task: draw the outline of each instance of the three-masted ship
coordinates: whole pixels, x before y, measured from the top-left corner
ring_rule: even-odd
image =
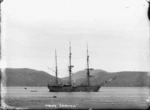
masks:
[[[55,67],[56,71],[55,69],[56,77],[55,84],[49,84],[49,82],[47,86],[50,92],[92,92],[90,91],[94,92],[98,92],[101,86],[100,84],[98,85],[91,85],[90,83],[90,79],[91,75],[90,74],[90,70],[91,70],[93,69],[89,68],[89,61],[88,46],[87,49],[87,70],[86,68],[87,72],[87,84],[83,85],[80,85],[76,86],[72,85],[72,71],[73,65],[71,63],[71,54],[72,56],[71,49],[71,44],[69,47],[69,68],[68,66],[69,70],[69,83],[67,84],[58,84],[58,80],[57,73],[58,75],[57,64],[57,54],[55,49],[55,55],[56,69]]]

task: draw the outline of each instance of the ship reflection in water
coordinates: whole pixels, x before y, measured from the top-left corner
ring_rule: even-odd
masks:
[[[90,75],[90,70],[94,70],[91,68],[89,68],[89,57],[88,48],[88,44],[87,47],[87,70],[86,68],[87,72],[87,84],[83,85],[73,86],[72,83],[72,68],[74,67],[71,63],[71,54],[72,56],[71,49],[71,44],[70,42],[69,51],[69,67],[68,65],[69,71],[69,83],[67,84],[58,84],[58,79],[57,75],[58,77],[57,62],[57,54],[55,49],[55,56],[56,68],[55,72],[56,76],[56,79],[55,84],[49,84],[49,82],[47,86],[49,90],[49,92],[98,92],[102,85],[107,84],[105,83],[111,82],[111,81],[116,79],[116,77],[112,78],[111,77],[108,81],[104,81],[103,83],[96,85],[90,85],[90,77],[94,77]]]

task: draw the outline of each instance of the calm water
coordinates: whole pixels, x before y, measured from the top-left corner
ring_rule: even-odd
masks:
[[[127,87],[103,87],[98,91],[100,92],[81,92],[59,93],[49,92],[47,88],[48,87],[27,87],[27,89],[24,89],[24,87],[8,87],[7,89],[6,87],[7,93],[6,92],[5,96],[4,100],[6,104],[12,107],[21,108],[48,108],[52,109],[59,108],[147,108],[148,106],[147,100],[149,95],[149,91],[148,88],[140,87],[135,88]]]

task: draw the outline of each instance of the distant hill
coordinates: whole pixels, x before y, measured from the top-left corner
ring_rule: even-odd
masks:
[[[43,71],[38,71],[33,69],[23,68],[6,68],[5,73],[7,78],[6,82],[6,86],[47,86],[48,82],[53,82],[55,81],[55,77]],[[59,82],[61,82],[61,79],[59,79]]]
[[[104,81],[104,77],[106,77],[108,73],[108,72],[98,69],[94,70],[91,70],[90,73],[91,76],[95,76],[93,77],[91,77],[91,84],[95,84],[102,83]],[[82,84],[80,83],[85,84],[86,84],[86,76],[87,78],[86,70],[82,70],[77,72],[72,74],[72,82],[73,82],[77,85]],[[68,77],[66,77],[64,78],[61,79],[68,80]]]
[[[114,72],[113,73],[105,71],[98,69],[94,70],[91,70],[89,75],[94,76],[90,78],[91,85],[95,85],[103,83],[104,81],[108,81],[111,77],[112,78],[116,77],[116,79],[110,82],[105,84],[104,86],[111,87],[141,87],[146,86],[148,85],[148,81],[150,78],[148,78],[147,73],[147,72],[130,71]],[[72,81],[77,85],[82,84],[86,84],[87,80],[86,79],[87,75],[86,77],[86,70],[82,70],[72,74]],[[69,78],[66,77],[62,79],[66,80]]]
[[[113,75],[116,75],[117,76],[116,80],[115,80],[108,84],[105,85],[107,86],[114,86],[129,87],[142,87],[150,85],[148,84],[150,79],[150,77],[147,76],[147,73],[149,72],[145,72],[131,71],[121,71],[123,72],[118,72],[110,74],[112,78]]]
[[[95,85],[103,83],[104,81],[108,81],[111,77],[112,78],[116,77],[116,79],[110,82],[105,84],[104,86],[111,87],[143,87],[148,85],[148,81],[150,78],[150,77],[147,76],[147,72],[130,71],[114,72],[113,73],[98,69],[95,69],[90,71],[91,78],[90,79],[91,85]],[[7,78],[6,82],[6,86],[47,86],[47,83],[55,82],[55,77],[43,71],[33,70],[35,69],[21,68],[7,68],[5,71],[6,76]],[[86,71],[87,70],[82,70],[72,74],[72,81],[75,85],[86,84],[87,81],[86,76],[87,78]],[[63,78],[59,79],[59,83],[65,83],[68,81],[68,77]]]

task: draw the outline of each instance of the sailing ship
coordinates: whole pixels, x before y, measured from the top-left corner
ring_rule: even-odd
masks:
[[[58,78],[57,74],[58,76],[57,63],[57,54],[55,49],[55,59],[56,65],[55,70],[56,68],[55,72],[56,76],[55,84],[49,84],[49,82],[47,86],[49,90],[49,92],[92,92],[90,91],[94,92],[98,92],[102,85],[104,85],[104,82],[103,84],[95,85],[91,85],[90,83],[90,79],[91,75],[90,74],[90,70],[94,70],[91,68],[89,68],[89,61],[88,46],[87,49],[87,70],[86,68],[87,72],[87,84],[85,85],[80,85],[76,86],[72,85],[72,68],[74,67],[71,63],[71,54],[72,56],[71,49],[71,44],[69,47],[69,67],[68,65],[69,73],[69,83],[67,84],[58,84]],[[107,82],[106,80],[105,83]]]

